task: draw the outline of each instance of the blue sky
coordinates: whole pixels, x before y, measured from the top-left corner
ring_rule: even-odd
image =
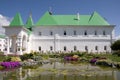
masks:
[[[31,11],[32,13],[33,19],[35,23],[39,20],[39,19],[45,12],[49,10],[49,7],[52,7],[52,10],[53,14],[77,14],[78,12],[82,15],[86,14],[90,14],[94,11],[96,11],[103,17],[111,24],[117,25],[116,26],[115,28],[116,36],[120,35],[120,0],[0,0],[0,14],[1,14],[8,17],[12,18],[17,12],[20,12],[23,20],[24,22],[25,23]]]

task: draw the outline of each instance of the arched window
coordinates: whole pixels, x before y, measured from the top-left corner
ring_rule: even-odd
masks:
[[[43,35],[41,34],[43,33],[39,32],[39,36]]]
[[[7,48],[5,48],[4,51],[7,51]]]
[[[106,33],[107,32],[103,31],[103,35],[106,35]]]
[[[75,47],[74,45],[74,51],[78,50],[77,49],[76,45]]]
[[[85,51],[88,51],[88,46],[85,46]]]
[[[51,45],[50,48],[51,52],[53,49],[53,47]]]
[[[51,30],[50,33],[51,37],[53,34],[53,32]]]
[[[76,30],[74,30],[74,35],[77,35]]]
[[[68,50],[67,49],[65,45],[64,47],[64,51]]]
[[[85,29],[84,35],[87,35],[87,31]]]
[[[97,35],[97,31],[95,31],[95,35]]]
[[[67,35],[66,31],[64,31],[64,35]]]
[[[104,46],[104,50],[107,50],[107,46]]]
[[[39,46],[39,51],[41,51],[41,46]]]
[[[95,46],[95,50],[98,50],[98,46]]]

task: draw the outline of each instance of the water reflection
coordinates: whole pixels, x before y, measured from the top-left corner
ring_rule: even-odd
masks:
[[[120,76],[119,78],[120,73],[119,71],[111,69],[105,70],[107,69],[101,69],[101,68],[97,66],[93,66],[89,64],[79,64],[67,63],[63,63],[55,62],[51,64],[51,63],[44,64],[36,69],[29,69],[31,68],[26,69],[21,67],[21,68],[8,71],[1,71],[0,74],[0,80],[120,80]]]

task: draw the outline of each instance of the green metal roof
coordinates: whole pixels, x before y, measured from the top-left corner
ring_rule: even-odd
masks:
[[[42,17],[37,23],[36,25],[42,25],[40,24],[51,25],[57,25],[57,24],[54,18],[52,18],[54,17],[50,15],[49,12],[46,12]]]
[[[14,17],[10,24],[11,27],[18,26],[23,26],[24,25],[21,17],[20,13],[17,13]]]
[[[41,19],[37,22],[36,26],[45,25],[45,26],[48,25],[111,25],[109,23],[96,12],[92,12],[94,13],[91,15],[80,15],[80,20],[77,20],[77,15],[50,15],[49,12],[47,12],[41,17],[43,18],[39,18]]]
[[[34,24],[32,18],[32,16],[30,15],[27,21],[25,26],[27,27],[25,28],[31,28]]]

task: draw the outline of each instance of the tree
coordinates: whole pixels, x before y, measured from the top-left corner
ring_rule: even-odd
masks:
[[[116,51],[120,50],[120,40],[115,41],[111,46],[111,49],[115,51]]]

